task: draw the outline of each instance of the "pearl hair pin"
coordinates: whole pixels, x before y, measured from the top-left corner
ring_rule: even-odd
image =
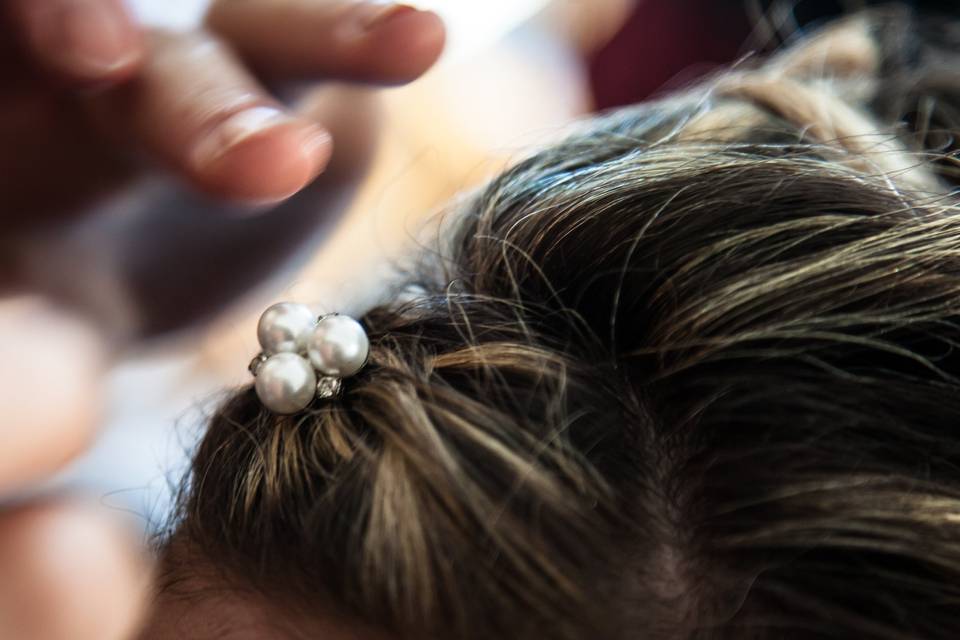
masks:
[[[263,405],[277,414],[291,414],[303,410],[316,398],[326,399],[338,396],[342,387],[342,379],[356,374],[365,366],[369,352],[369,339],[360,323],[346,315],[332,314],[316,317],[305,304],[282,302],[271,306],[260,316],[257,332],[262,351],[250,364],[250,372],[256,377],[255,390]]]

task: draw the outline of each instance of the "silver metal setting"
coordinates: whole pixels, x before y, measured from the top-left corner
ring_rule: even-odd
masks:
[[[249,372],[255,377],[256,377],[260,369],[265,362],[268,358],[268,356],[262,352],[256,356],[252,359],[248,367]]]
[[[317,388],[317,398],[324,399],[329,399],[338,397],[342,390],[342,378],[331,376],[323,376],[318,379]]]

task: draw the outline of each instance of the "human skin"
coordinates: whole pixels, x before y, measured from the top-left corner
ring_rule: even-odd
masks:
[[[285,106],[263,87],[257,70],[268,74],[297,59],[300,79],[327,78],[393,83],[412,80],[434,63],[443,45],[443,28],[435,15],[395,5],[310,0],[215,2],[206,30],[184,35],[144,32],[124,14],[120,0],[8,0],[0,3],[0,28],[19,37],[0,43],[0,224],[6,233],[43,226],[74,216],[93,198],[113,192],[136,175],[158,166],[196,188],[230,201],[279,201],[306,186],[328,165],[333,142],[325,124]],[[95,507],[63,498],[0,508],[0,638],[28,637],[37,640],[125,639],[139,623],[148,589],[149,566],[127,536]],[[0,449],[0,497],[21,492],[52,474],[85,448],[99,424],[99,382],[111,347],[82,320],[41,299],[21,295],[0,299],[0,407],[5,417],[0,429],[5,446]],[[315,39],[291,42],[278,27],[289,23],[291,14]],[[9,293],[24,286],[0,263],[0,282]],[[282,72],[268,77],[270,81],[283,80]]]
[[[283,105],[262,86],[261,77],[273,83],[286,79],[321,78],[392,84],[413,80],[433,64],[443,47],[443,26],[434,14],[382,3],[307,0],[215,2],[206,29],[188,35],[145,31],[130,39],[120,65],[105,67],[98,76],[57,68],[43,48],[62,50],[33,33],[46,33],[31,23],[58,15],[49,8],[54,5],[115,4],[115,0],[57,0],[41,3],[24,0],[8,0],[7,27],[17,29],[24,44],[11,51],[13,41],[3,41],[0,61],[0,190],[4,195],[3,225],[36,224],[38,210],[52,216],[77,210],[79,201],[109,191],[143,167],[131,161],[131,154],[145,154],[198,188],[228,199],[263,202],[281,200],[302,188],[321,172],[330,158],[333,143],[324,125]],[[305,36],[291,39],[286,31],[293,22]]]

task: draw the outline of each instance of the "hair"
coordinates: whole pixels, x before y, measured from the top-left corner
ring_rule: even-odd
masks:
[[[926,638],[956,638],[960,632],[960,214],[954,191],[953,137],[960,123],[959,30],[943,21],[926,23],[897,8],[858,15],[762,65],[749,62],[681,95],[612,113],[582,125],[565,141],[517,163],[447,215],[455,227],[409,282],[413,292],[370,310],[362,319],[372,340],[369,362],[337,402],[319,401],[293,417],[265,411],[249,387],[238,392],[213,416],[184,489],[175,539],[237,581],[306,612],[323,609],[399,638]]]

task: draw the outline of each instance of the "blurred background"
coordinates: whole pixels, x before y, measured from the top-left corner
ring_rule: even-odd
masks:
[[[208,206],[202,199],[172,200],[164,183],[142,184],[89,214],[87,222],[26,254],[23,262],[38,265],[36,279],[65,297],[85,300],[113,340],[124,344],[110,373],[104,433],[93,450],[64,473],[56,484],[93,491],[108,505],[137,514],[148,530],[163,524],[191,448],[211,410],[227,391],[251,381],[245,367],[256,351],[255,324],[260,311],[280,298],[312,303],[320,309],[358,313],[388,294],[397,266],[429,241],[433,220],[457,194],[469,191],[525,153],[562,135],[565,126],[593,112],[639,101],[685,85],[729,62],[773,48],[834,15],[866,6],[868,2],[718,0],[426,0],[410,3],[439,12],[449,27],[449,47],[438,67],[411,86],[379,92],[324,87],[368,103],[377,122],[378,140],[370,169],[338,226],[317,228],[269,264],[256,263],[267,224],[282,224],[283,215],[223,221],[214,214],[195,210]],[[163,242],[178,246],[184,264],[231,274],[229,281],[209,282],[199,277],[189,299],[181,299],[161,285],[165,267],[149,257],[163,254]],[[186,30],[199,23],[205,10],[203,0],[127,0],[145,23]],[[190,221],[190,237],[157,234],[157,221],[177,214]],[[310,210],[309,193],[286,206]],[[951,1],[918,3],[934,9],[952,10]],[[72,278],[64,283],[65,256],[69,256]]]

